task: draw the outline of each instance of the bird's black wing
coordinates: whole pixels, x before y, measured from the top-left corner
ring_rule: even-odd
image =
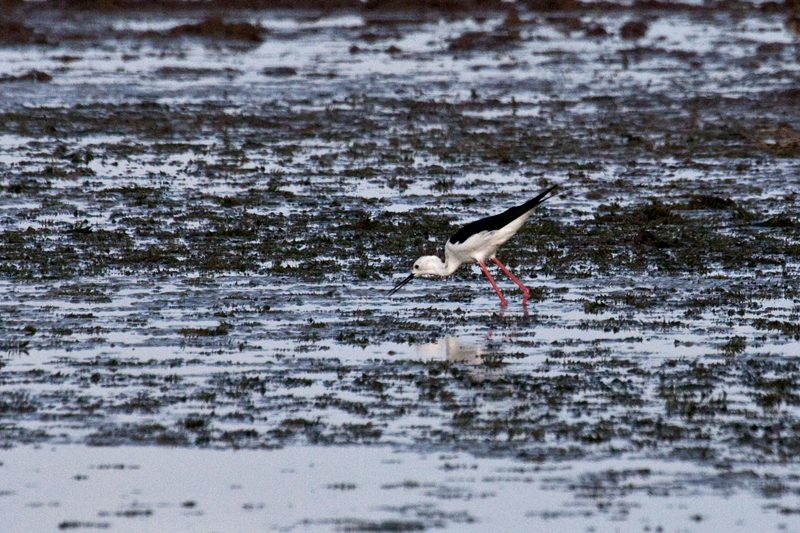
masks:
[[[453,244],[463,243],[470,237],[475,234],[485,231],[495,231],[500,229],[507,225],[527,212],[533,209],[547,199],[546,196],[558,186],[554,185],[544,191],[534,198],[521,205],[513,207],[502,213],[488,217],[469,223],[461,228],[460,230],[450,237],[449,242]]]

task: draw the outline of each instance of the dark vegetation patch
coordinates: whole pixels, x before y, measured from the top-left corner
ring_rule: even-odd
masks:
[[[0,20],[0,44],[7,45],[36,44],[46,44],[46,39],[32,28],[21,22],[5,20]],[[4,7],[0,2],[0,8]]]
[[[520,39],[519,31],[509,31],[495,32],[491,33],[482,31],[470,31],[463,34],[448,44],[448,50],[453,52],[479,50],[490,50],[502,48],[508,48],[514,44],[514,42]]]
[[[231,326],[225,322],[221,322],[219,325],[213,328],[205,328],[185,327],[178,330],[179,334],[189,337],[197,337],[220,336],[227,335]]]
[[[36,70],[31,70],[23,74],[17,76],[11,75],[6,75],[0,76],[0,83],[22,82],[45,83],[52,81],[53,77],[48,73]]]
[[[220,17],[211,17],[197,23],[180,25],[168,30],[167,35],[171,37],[184,36],[216,39],[233,40],[254,43],[258,43],[263,42],[266,30],[260,26],[245,22],[226,22]]]
[[[208,10],[208,3],[199,0],[65,0],[47,0],[41,4],[47,8],[55,8],[67,11],[98,11],[102,13],[110,13],[116,11],[131,11],[152,10],[160,13],[172,11],[182,12],[201,11]],[[325,10],[336,9],[353,9],[361,6],[361,2],[357,0],[226,0],[225,9],[241,10],[272,9]],[[6,2],[16,3],[16,0],[2,0]],[[16,4],[21,5],[22,1]]]
[[[620,29],[620,36],[624,39],[634,40],[643,38],[646,34],[648,29],[648,25],[646,21],[642,20],[630,20],[623,24]]]
[[[434,11],[448,13],[467,13],[475,11],[500,10],[504,7],[502,2],[498,0],[367,0],[363,6],[365,10],[369,11],[373,10],[380,11]]]
[[[179,445],[188,445],[190,442],[184,433],[176,430],[172,430],[158,423],[124,423],[119,425],[102,426],[96,431],[87,437],[85,443],[91,446],[115,446],[125,444],[141,444],[174,446]]]
[[[202,68],[180,67],[161,67],[156,70],[156,74],[161,78],[169,78],[185,80],[186,79],[197,79],[209,77],[224,77],[231,78],[240,74],[240,71],[230,68],[222,69]]]

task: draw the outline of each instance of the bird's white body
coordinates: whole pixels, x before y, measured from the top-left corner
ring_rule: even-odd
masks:
[[[461,264],[474,262],[481,263],[494,259],[497,249],[514,235],[529,217],[534,209],[531,209],[506,226],[498,230],[478,232],[472,235],[466,241],[455,244],[449,241],[445,244],[445,262],[436,256],[423,256],[416,261],[413,267],[413,275],[418,276],[429,276],[434,275],[444,277],[451,275]]]
[[[477,262],[488,278],[504,306],[507,302],[485,265],[485,260],[491,260],[520,287],[524,295],[523,306],[529,297],[529,289],[512,274],[495,256],[497,249],[514,235],[519,230],[535,209],[555,187],[550,187],[535,198],[523,204],[509,209],[503,213],[475,221],[463,227],[446,242],[445,249],[445,262],[436,256],[422,256],[414,263],[411,275],[395,286],[388,294],[393,294],[416,277],[435,276],[445,277],[451,275],[462,263]]]

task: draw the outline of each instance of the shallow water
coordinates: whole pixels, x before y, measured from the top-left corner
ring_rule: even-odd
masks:
[[[4,445],[0,506],[22,532],[46,511],[48,527],[139,529],[213,528],[339,530],[497,529],[703,531],[792,530],[798,510],[799,393],[798,206],[797,45],[779,13],[676,10],[555,15],[521,13],[525,22],[511,40],[501,16],[371,22],[359,14],[250,13],[243,17],[270,30],[261,45],[164,34],[200,15],[41,14],[26,19],[50,44],[0,47],[0,78],[37,70],[53,75],[50,83],[0,82],[0,258],[0,436]],[[511,304],[503,309],[477,266],[464,266],[448,280],[417,280],[391,299],[385,293],[419,255],[436,252],[461,223],[513,206],[555,182],[562,186],[499,255],[533,290],[527,307],[508,279],[498,279]],[[643,39],[620,39],[621,23],[641,16],[650,24]],[[283,508],[267,511],[276,487],[267,482],[290,468]],[[486,32],[471,51],[447,48],[467,31]],[[587,37],[590,24],[601,24],[610,36]],[[321,498],[312,505],[304,498],[309,483]],[[121,464],[138,468],[101,469],[96,465]]]
[[[287,531],[417,531],[431,528],[464,531],[500,528],[506,531],[577,531],[591,527],[595,531],[635,530],[640,531],[743,531],[764,530],[795,531],[796,497],[776,495],[766,499],[755,498],[739,484],[759,484],[759,479],[774,473],[774,469],[761,467],[728,475],[742,479],[708,488],[702,478],[714,474],[713,469],[693,468],[686,470],[677,462],[609,459],[540,465],[499,458],[477,458],[465,453],[414,453],[387,447],[317,447],[299,446],[278,450],[208,450],[143,447],[99,448],[76,446],[19,447],[0,452],[4,482],[0,504],[6,528],[15,531],[41,531],[43,524],[58,524],[59,529],[110,529],[116,531],[140,531],[143,527],[165,531],[189,530],[218,531],[242,530]]]

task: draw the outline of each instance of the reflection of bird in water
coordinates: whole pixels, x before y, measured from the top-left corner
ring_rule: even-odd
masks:
[[[483,352],[483,347],[475,344],[463,343],[456,337],[448,335],[432,343],[423,344],[415,346],[417,354],[427,359],[435,359],[439,360],[444,359],[448,361],[473,365],[479,365],[483,362],[481,356]]]
[[[445,246],[445,262],[436,256],[423,256],[414,263],[412,273],[389,292],[390,296],[418,276],[450,276],[462,263],[477,262],[489,280],[500,299],[502,307],[508,303],[483,262],[489,258],[522,289],[524,306],[529,298],[529,289],[508,270],[495,256],[498,247],[511,238],[521,227],[536,207],[547,199],[547,195],[557,187],[553,186],[547,189],[534,198],[523,204],[513,207],[502,213],[469,223],[449,238]]]
[[[495,363],[502,360],[498,353],[484,345],[462,342],[459,338],[448,335],[433,343],[423,344],[416,347],[417,354],[426,359],[440,360],[444,359],[449,362],[462,364],[477,367],[466,372],[473,381],[481,381],[491,376],[504,373],[503,366]]]
[[[480,365],[483,361],[482,356],[484,352],[484,347],[472,344],[463,344],[457,337],[447,336],[443,340],[446,347],[446,356],[448,361],[476,365]]]

